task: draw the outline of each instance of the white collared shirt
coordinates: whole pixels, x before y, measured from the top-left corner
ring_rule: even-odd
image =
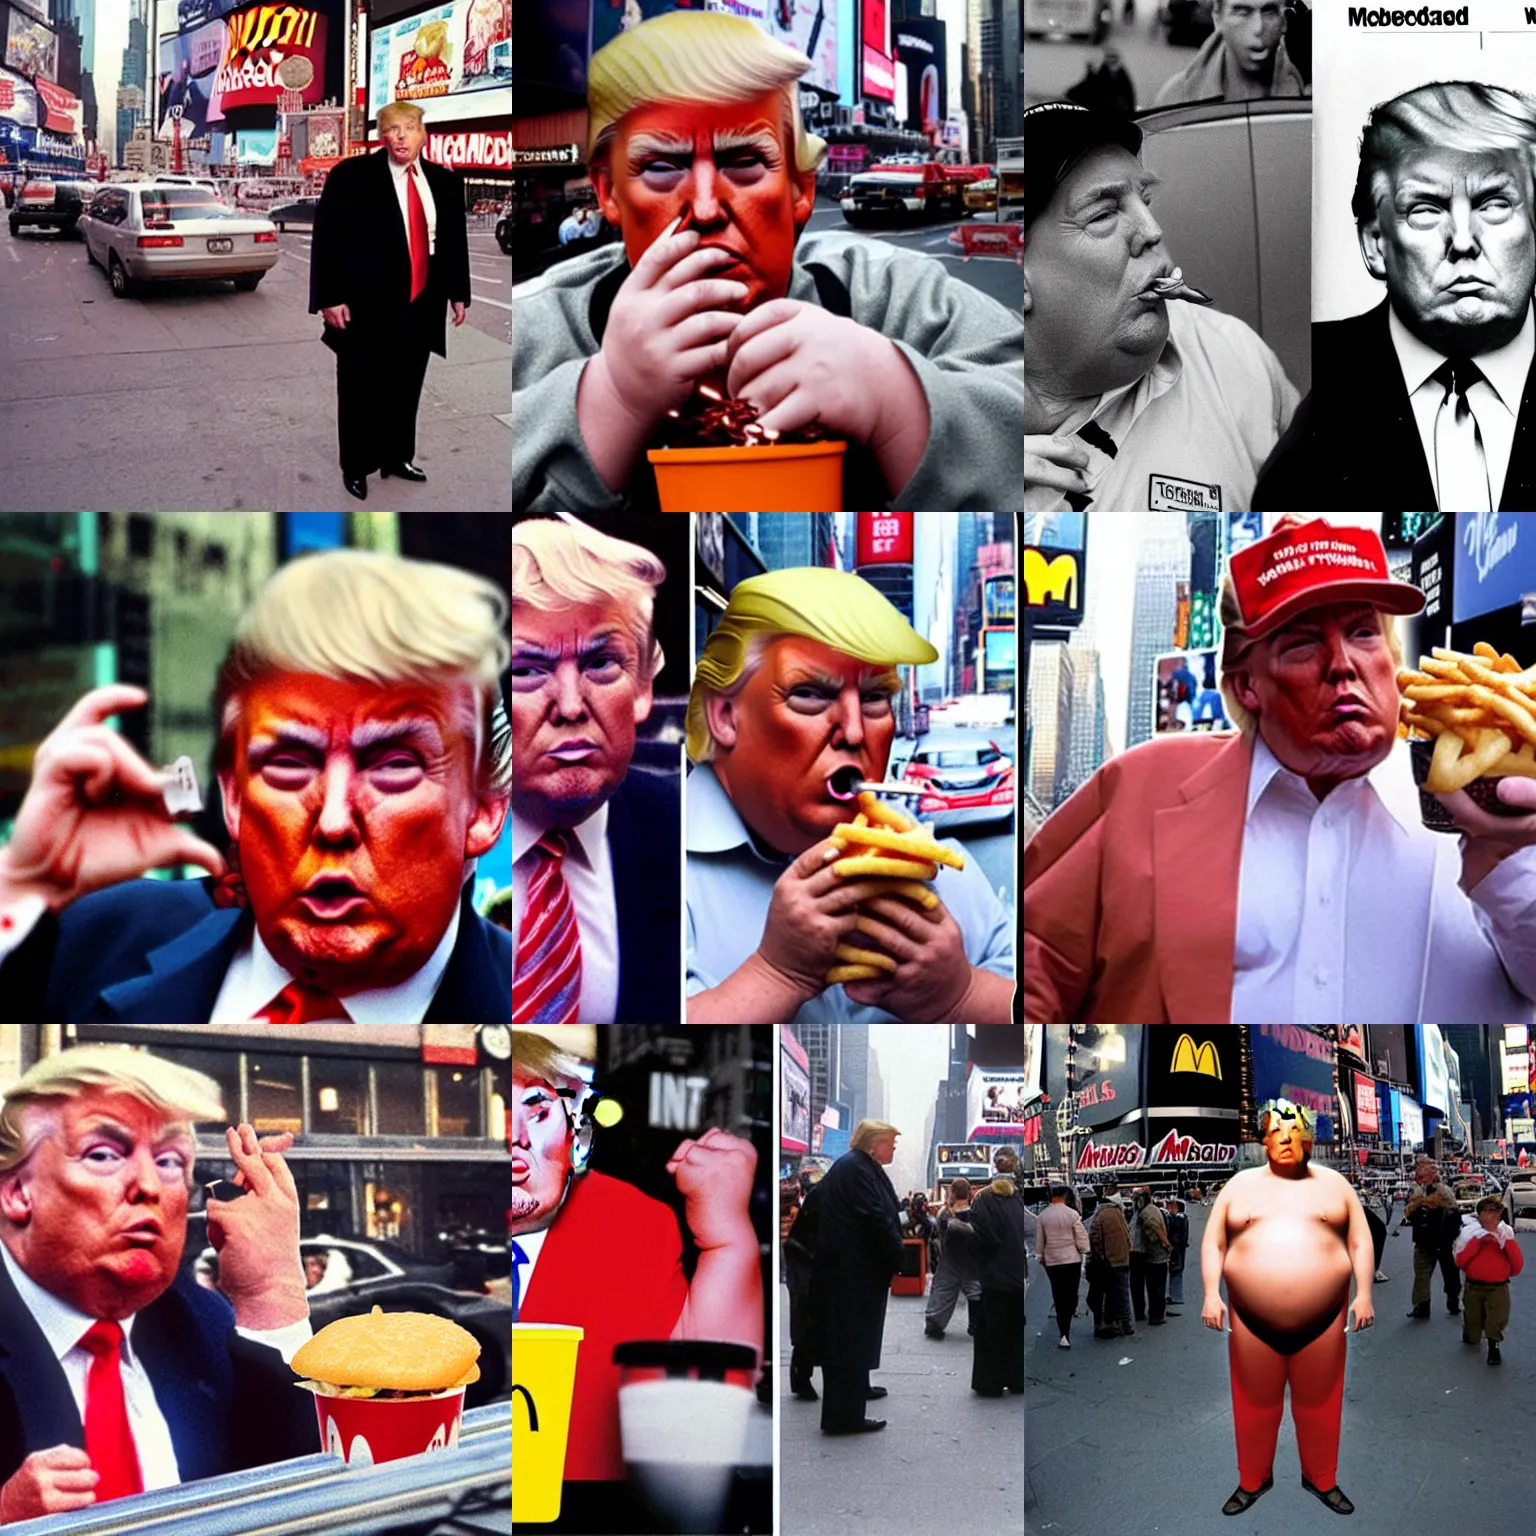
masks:
[[[427,222],[429,256],[435,252],[436,240],[436,209],[434,199],[418,157],[411,165],[416,169],[416,182]],[[389,167],[400,206],[403,224],[409,238],[410,221],[407,184],[410,167],[397,164],[393,159],[389,158]],[[383,152],[388,156],[388,149]]]
[[[615,1022],[619,981],[619,963],[616,904],[610,851],[606,835],[608,808],[606,803],[573,830],[570,846],[561,870],[574,905],[581,947],[581,983],[578,1018],[580,1022],[606,1024]],[[529,877],[537,858],[534,848],[546,829],[524,818],[514,808],[512,818],[514,977],[516,963],[515,946],[521,930]]]
[[[181,1480],[170,1429],[154,1395],[152,1383],[131,1342],[137,1314],[120,1320],[124,1337],[119,1359],[126,1407],[137,1454],[144,1491],[179,1485]],[[96,1320],[51,1293],[26,1274],[4,1246],[0,1244],[0,1258],[21,1301],[36,1322],[64,1372],[83,1425],[85,1420],[88,1375],[93,1356],[79,1342]],[[313,1333],[308,1319],[280,1329],[262,1331],[238,1328],[240,1335],[278,1350],[286,1364]]]
[[[1536,323],[1528,306],[1520,333],[1503,347],[1472,359],[1485,376],[1466,392],[1482,438],[1493,509],[1500,507],[1521,401],[1536,349]],[[1448,358],[1412,334],[1389,304],[1389,328],[1438,502],[1439,486],[1435,447],[1435,425],[1447,392],[1445,385],[1432,377]]]
[[[1406,743],[1401,742],[1367,775],[1341,783],[1319,802],[1303,778],[1282,766],[1261,735],[1255,740],[1240,865],[1231,1022],[1366,1023],[1473,1022],[1490,1018],[1530,1020],[1536,988],[1536,848],[1511,855],[1477,885],[1470,898],[1461,891],[1458,841],[1423,826]]]
[[[347,1021],[365,1024],[420,1023],[430,1006],[455,947],[459,930],[460,908],[456,903],[448,926],[430,958],[411,976],[396,985],[355,992],[341,999]],[[253,926],[250,940],[232,957],[211,1016],[211,1023],[245,1023],[251,1021],[293,978],[272,955]]]

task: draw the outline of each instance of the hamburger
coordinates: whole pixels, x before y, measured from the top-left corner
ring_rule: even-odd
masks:
[[[416,1312],[384,1312],[376,1304],[370,1314],[339,1319],[320,1330],[293,1355],[292,1367],[303,1378],[296,1384],[321,1396],[370,1399],[379,1401],[423,1399],[466,1386],[480,1378],[476,1362],[481,1346],[471,1333],[445,1318]]]

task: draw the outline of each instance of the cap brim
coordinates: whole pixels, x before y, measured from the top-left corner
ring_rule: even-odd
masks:
[[[1421,590],[1403,581],[1349,578],[1308,588],[1280,604],[1255,624],[1243,627],[1242,633],[1249,642],[1262,639],[1307,609],[1346,602],[1365,602],[1376,608],[1401,616],[1416,615],[1423,610],[1426,600]]]

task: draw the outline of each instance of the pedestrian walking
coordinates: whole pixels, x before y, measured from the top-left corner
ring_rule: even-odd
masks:
[[[971,1220],[982,1294],[975,1336],[971,1388],[980,1395],[997,1398],[1006,1390],[1022,1395],[1024,1368],[1024,1205],[1014,1181],[1018,1157],[1005,1147],[995,1154],[993,1166],[997,1176],[973,1201]]]
[[[1454,1260],[1466,1276],[1462,1342],[1475,1347],[1485,1335],[1488,1342],[1487,1362],[1491,1367],[1501,1364],[1500,1346],[1510,1317],[1510,1279],[1523,1271],[1524,1261],[1512,1227],[1503,1220],[1504,1208],[1498,1196],[1484,1196],[1476,1206],[1476,1224],[1466,1223],[1453,1246]]]
[[[1077,1306],[1082,1268],[1082,1259],[1089,1247],[1087,1233],[1079,1217],[1067,1203],[1067,1187],[1054,1185],[1050,1191],[1050,1204],[1038,1219],[1038,1238],[1037,1257],[1046,1270],[1052,1294],[1061,1348],[1070,1348],[1070,1324]]]
[[[1415,1167],[1414,1179],[1418,1189],[1405,1206],[1404,1219],[1414,1231],[1414,1279],[1410,1319],[1423,1320],[1430,1316],[1429,1301],[1434,1270],[1440,1269],[1445,1292],[1447,1311],[1452,1315],[1459,1314],[1461,1275],[1454,1258],[1453,1248],[1460,1231],[1460,1215],[1454,1193],[1440,1180],[1437,1165],[1429,1159],[1421,1159]]]
[[[1171,1247],[1162,1212],[1146,1189],[1136,1194],[1136,1218],[1132,1236],[1133,1262],[1137,1253],[1142,1255],[1142,1270],[1146,1293],[1146,1320],[1150,1326],[1163,1326],[1167,1319],[1167,1286]]]
[[[819,1318],[811,1297],[811,1280],[819,1240],[820,1206],[819,1187],[808,1172],[802,1176],[804,1193],[784,1244],[784,1265],[790,1300],[790,1330],[792,1349],[790,1372],[791,1392],[800,1401],[819,1401],[812,1375],[813,1369],[820,1361]]]
[[[887,1395],[885,1387],[870,1387],[870,1371],[879,1367],[891,1279],[901,1268],[903,1249],[898,1201],[885,1170],[893,1161],[898,1130],[884,1121],[864,1120],[857,1125],[848,1153],[837,1159],[819,1184],[820,1218],[809,1293],[820,1331],[818,1346],[823,1377],[822,1432],[838,1436],[884,1429],[886,1420],[865,1417],[866,1402]]]
[[[1124,1210],[1117,1199],[1107,1193],[1100,1203],[1088,1228],[1090,1248],[1088,1306],[1093,1316],[1095,1337],[1104,1338],[1133,1335],[1129,1273],[1131,1242]]]
[[[961,1294],[967,1299],[967,1332],[974,1336],[981,1291],[974,1249],[974,1235],[970,1224],[971,1186],[967,1178],[961,1177],[954,1180],[948,1191],[949,1203],[938,1219],[940,1234],[939,1261],[930,1290],[925,1317],[925,1336],[942,1340]]]
[[[1176,1306],[1183,1304],[1183,1282],[1189,1237],[1189,1224],[1183,1197],[1172,1197],[1169,1202],[1170,1208],[1166,1217],[1167,1234],[1172,1247],[1168,1269],[1169,1303]]]

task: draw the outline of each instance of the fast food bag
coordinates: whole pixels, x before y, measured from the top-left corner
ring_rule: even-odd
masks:
[[[549,1523],[559,1518],[577,1360],[584,1332],[580,1327],[537,1323],[512,1324],[513,1423],[512,1428],[512,1522]]]

